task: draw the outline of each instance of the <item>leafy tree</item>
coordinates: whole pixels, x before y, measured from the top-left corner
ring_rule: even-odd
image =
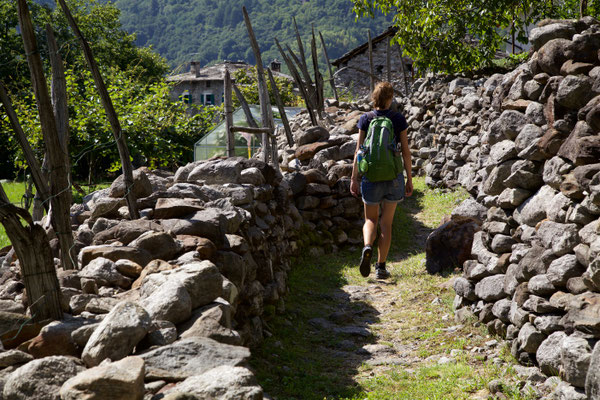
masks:
[[[543,18],[572,16],[573,12],[578,9],[578,1],[573,0],[559,1],[535,0],[524,2],[513,0],[488,0],[484,1],[468,0],[449,1],[445,0],[352,0],[354,4],[354,11],[358,17],[371,16],[377,11],[393,15],[395,25],[398,29],[395,39],[415,61],[416,67],[420,69],[452,73],[485,67],[490,65],[496,53],[504,43],[513,37],[522,43],[527,43],[527,29],[534,23]]]

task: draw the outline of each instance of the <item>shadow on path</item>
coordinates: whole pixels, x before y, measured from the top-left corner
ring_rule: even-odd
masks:
[[[383,343],[378,343],[370,328],[381,322],[379,313],[371,304],[380,297],[388,301],[387,295],[382,288],[386,285],[394,285],[395,281],[379,281],[361,278],[357,268],[361,249],[343,249],[339,254],[327,254],[317,259],[306,256],[300,258],[293,267],[289,277],[290,292],[285,299],[286,309],[282,315],[274,315],[266,321],[273,336],[265,340],[262,346],[253,350],[252,364],[265,391],[277,400],[292,399],[328,399],[353,398],[365,392],[357,383],[355,377],[370,366],[383,365],[405,365],[406,361],[398,351]],[[393,244],[388,258],[390,262],[399,262],[416,253],[423,251],[425,240],[431,230],[413,217],[420,211],[419,205],[423,192],[416,192],[398,207],[394,223]]]

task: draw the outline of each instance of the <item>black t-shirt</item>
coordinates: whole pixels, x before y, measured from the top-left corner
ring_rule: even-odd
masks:
[[[400,141],[400,132],[404,131],[408,126],[405,117],[401,113],[392,111],[388,109],[389,110],[376,110],[373,112],[367,112],[361,116],[357,125],[359,130],[368,131],[369,124],[375,116],[385,116],[389,118],[392,122],[394,129],[394,134],[396,138],[396,142],[399,143]]]

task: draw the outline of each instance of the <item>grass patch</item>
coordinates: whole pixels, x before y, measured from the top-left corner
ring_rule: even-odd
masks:
[[[23,196],[26,190],[26,182],[7,182],[1,184],[8,197],[10,202],[19,207],[24,207],[24,201]],[[96,190],[102,189],[110,186],[110,184],[105,183],[92,186],[82,186],[81,191],[72,189],[73,203],[81,203],[84,196]],[[10,245],[10,241],[7,236],[4,228],[0,223],[0,248]],[[33,208],[32,204],[29,209],[30,213]],[[35,186],[32,191],[35,195]]]
[[[423,238],[440,223],[441,218],[468,196],[465,191],[444,191],[427,189],[423,178],[415,178],[415,194],[399,207],[394,222],[393,242],[388,263],[392,277],[386,283],[363,277],[358,272],[360,249],[352,249],[319,258],[303,257],[297,260],[289,276],[290,291],[285,300],[287,311],[282,315],[276,315],[267,322],[273,335],[265,340],[259,348],[253,350],[252,364],[265,391],[278,400],[305,399],[346,399],[351,400],[374,399],[468,399],[478,392],[484,392],[488,381],[500,378],[507,383],[504,392],[509,398],[522,399],[513,383],[510,352],[502,352],[507,363],[500,367],[490,360],[485,361],[469,352],[471,348],[483,346],[490,339],[483,326],[471,323],[457,328],[452,315],[453,290],[447,283],[457,272],[444,275],[427,275],[424,264]],[[368,363],[369,358],[360,348],[369,344],[378,344],[398,350],[397,354],[409,360],[403,365]],[[337,332],[335,328],[347,324],[371,333],[364,336]],[[454,349],[455,363],[438,365],[437,360],[442,355],[449,356]],[[348,321],[339,322],[336,317],[345,313],[351,316]]]

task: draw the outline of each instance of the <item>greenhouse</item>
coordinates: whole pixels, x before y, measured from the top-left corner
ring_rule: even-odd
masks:
[[[195,143],[194,150],[194,160],[196,161],[209,159],[216,156],[227,156],[227,137],[225,125],[225,121],[221,121],[216,127]],[[256,135],[239,133],[235,133],[235,155],[250,158],[261,148],[261,135]],[[239,108],[233,112],[233,124],[236,126],[248,126],[243,110]],[[259,125],[261,124],[260,109],[259,105],[250,105],[252,115]],[[288,120],[300,112],[301,108],[297,107],[285,107],[286,113]],[[275,123],[278,126],[283,126],[277,106],[272,108]]]

